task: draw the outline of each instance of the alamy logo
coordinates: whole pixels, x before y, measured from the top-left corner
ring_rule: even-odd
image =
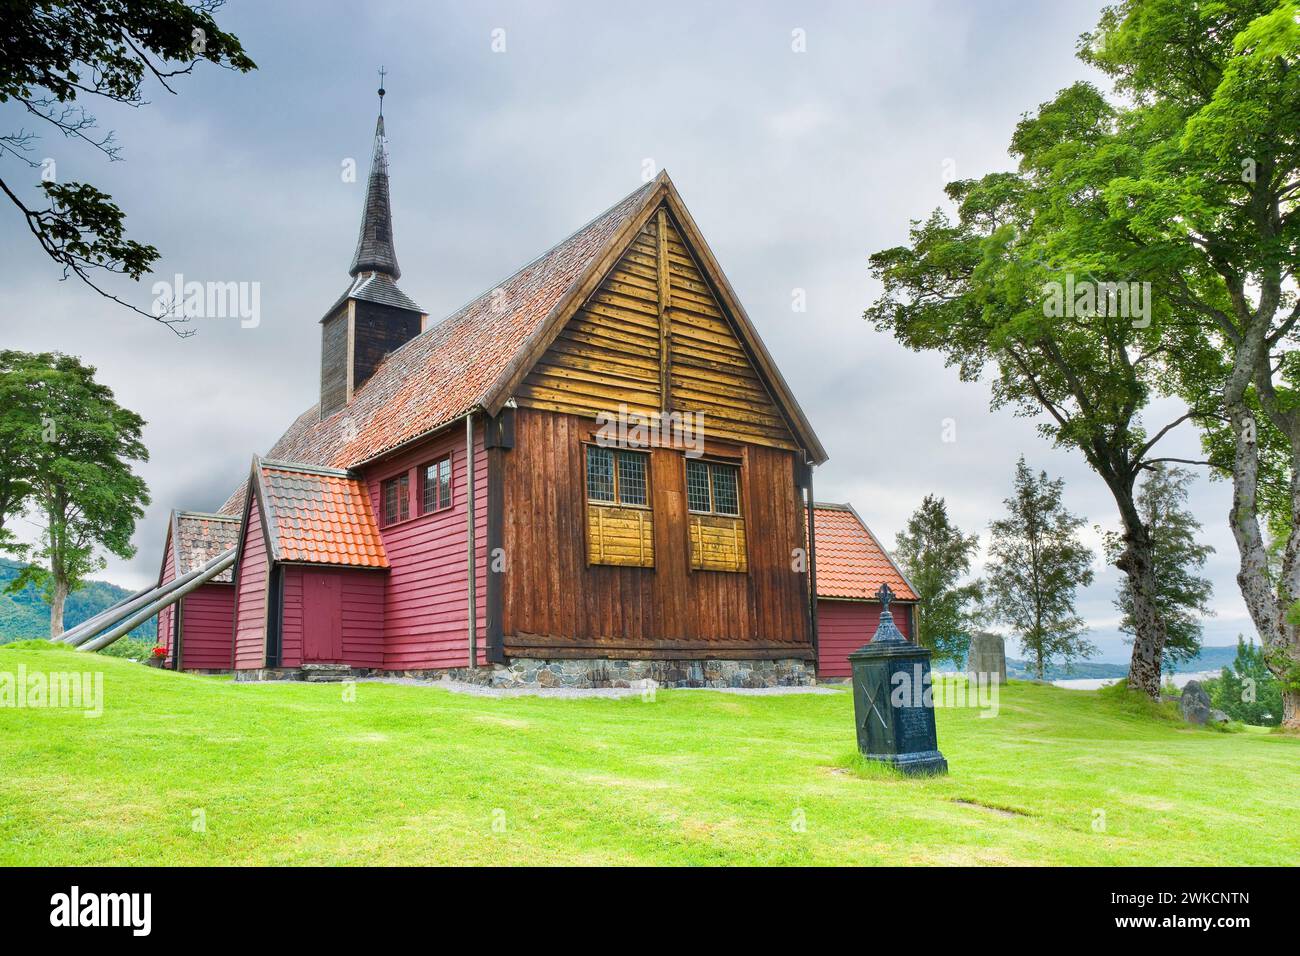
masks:
[[[1066,273],[1064,281],[1047,281],[1042,287],[1044,316],[1051,318],[1078,318],[1113,317],[1131,319],[1133,328],[1147,328],[1151,321],[1151,284],[1147,282],[1119,282],[1097,281],[1090,278],[1076,279],[1073,273]]]
[[[254,281],[201,282],[187,280],[178,272],[171,283],[160,281],[153,284],[153,315],[177,320],[238,318],[242,328],[257,328],[260,324],[260,282]]]
[[[68,893],[59,893],[52,896],[50,922],[53,927],[130,927],[136,937],[147,936],[151,933],[151,893],[82,893],[75,884]]]
[[[59,708],[66,709],[81,709],[88,718],[100,717],[103,713],[103,672],[60,672],[28,671],[25,664],[20,664],[15,672],[6,671],[0,672],[0,708],[27,709]]]

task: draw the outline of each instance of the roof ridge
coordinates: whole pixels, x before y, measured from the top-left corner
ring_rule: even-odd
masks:
[[[333,468],[328,466],[266,458],[258,456],[259,467],[279,471],[293,471],[308,474],[315,474],[347,478],[356,480],[356,475],[346,469]]]

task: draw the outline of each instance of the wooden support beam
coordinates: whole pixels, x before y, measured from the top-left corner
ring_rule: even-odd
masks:
[[[672,411],[671,379],[671,317],[669,312],[670,296],[670,271],[668,257],[667,209],[660,205],[656,218],[657,244],[658,312],[661,410]]]

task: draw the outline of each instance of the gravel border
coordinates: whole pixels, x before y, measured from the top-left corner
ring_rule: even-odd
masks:
[[[568,699],[618,699],[643,696],[643,688],[494,688],[450,679],[426,680],[411,678],[358,678],[356,683],[381,683],[401,685],[434,687],[465,695],[492,698],[534,697]],[[833,688],[813,686],[789,686],[785,687],[742,688],[656,688],[662,690],[712,691],[718,693],[753,696],[776,696],[838,693]]]

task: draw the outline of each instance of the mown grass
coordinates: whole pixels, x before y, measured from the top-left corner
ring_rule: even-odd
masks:
[[[0,864],[1293,864],[1300,860],[1300,739],[1280,734],[1220,733],[1188,727],[1119,692],[1078,692],[1016,681],[1002,690],[998,717],[982,719],[974,708],[938,711],[939,741],[952,769],[946,778],[906,779],[860,760],[855,754],[850,695],[749,697],[698,691],[660,691],[655,700],[483,699],[426,687],[361,683],[348,703],[339,685],[244,684],[152,670],[131,662],[30,647],[0,650],[0,671],[90,669],[104,673],[105,713],[93,720],[71,710],[0,708]]]

